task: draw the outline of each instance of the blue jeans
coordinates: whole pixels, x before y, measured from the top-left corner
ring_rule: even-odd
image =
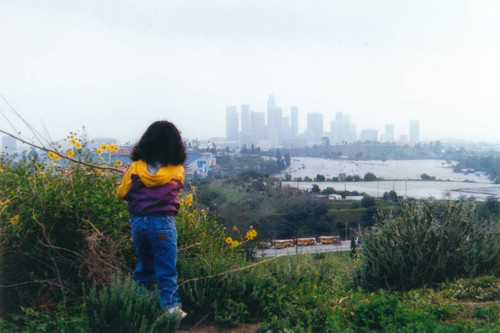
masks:
[[[173,216],[165,215],[152,215],[150,216],[132,216],[130,222],[132,230],[132,236],[134,245],[139,262],[134,271],[132,278],[147,288],[151,288],[156,279],[160,292],[159,301],[160,305],[164,310],[174,306],[180,306],[181,302],[178,293],[176,265],[177,253],[177,233]]]

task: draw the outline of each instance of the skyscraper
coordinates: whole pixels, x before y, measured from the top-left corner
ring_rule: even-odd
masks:
[[[344,114],[341,112],[337,112],[335,116],[335,120],[331,124],[330,129],[331,135],[331,139],[330,137],[332,143],[337,143],[346,141],[348,142],[352,142],[357,140],[356,130],[354,125],[351,124],[349,116],[350,115]]]
[[[294,137],[298,137],[298,107],[296,106],[292,106],[291,109],[291,136]]]
[[[251,126],[251,130],[255,135],[255,139],[257,144],[260,140],[262,140],[266,139],[265,117],[265,113],[263,112],[255,112],[251,111],[250,116],[251,120],[250,122]]]
[[[310,140],[314,143],[320,143],[321,139],[323,135],[323,114],[321,113],[307,113],[307,132]]]
[[[227,106],[226,111],[226,140],[229,141],[238,141],[238,128],[239,130],[238,122],[238,118],[237,107],[235,106]]]
[[[386,124],[385,127],[385,131],[381,136],[381,141],[386,142],[393,142],[394,140],[394,125],[392,124]]]
[[[267,104],[268,109],[267,110],[267,137],[270,141],[273,146],[278,146],[281,142],[282,118],[282,109],[277,107],[275,102],[274,95],[270,95]]]
[[[411,120],[409,124],[409,139],[410,143],[414,143],[419,142],[420,138],[420,133],[419,121],[417,120]]]
[[[241,105],[241,131],[243,132],[247,132],[251,131],[250,125],[251,121],[250,116],[250,106],[248,105]]]

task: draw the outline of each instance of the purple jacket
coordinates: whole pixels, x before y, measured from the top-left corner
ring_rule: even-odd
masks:
[[[183,165],[169,165],[161,167],[158,172],[154,175],[149,174],[145,161],[140,160],[132,163],[124,175],[120,184],[117,190],[117,196],[127,201],[130,215],[140,215],[163,214],[176,215],[180,205],[177,196],[180,190],[183,186],[185,175]]]

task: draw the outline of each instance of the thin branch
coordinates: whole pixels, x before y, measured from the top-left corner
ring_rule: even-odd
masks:
[[[46,247],[61,250],[66,251],[80,257],[80,254],[71,250],[53,245],[48,236],[46,232],[46,230],[45,225],[38,221],[38,219],[34,216],[34,212],[32,216],[32,217],[35,222],[42,228],[42,232],[44,237],[48,243],[49,244],[45,244],[41,241],[40,240],[40,244]]]
[[[0,133],[2,133],[11,137],[25,144],[38,149],[42,150],[46,152],[51,152],[56,154],[62,158],[63,158],[72,162],[87,166],[98,169],[105,170],[113,171],[121,173],[123,173],[123,171],[117,168],[107,166],[103,166],[95,164],[88,163],[77,159],[66,156],[55,150],[45,148],[45,147],[41,146],[25,141],[25,140],[5,131],[1,130],[0,129]]]
[[[25,120],[20,114],[9,102],[1,93],[0,96],[15,115],[25,124],[32,133],[39,143],[43,145],[42,138],[45,139],[48,143],[48,140],[41,135],[38,131]]]
[[[195,243],[191,245],[187,246],[183,248],[178,249],[178,251],[182,251],[198,246],[202,244],[202,242],[197,242],[199,243]]]
[[[9,285],[0,285],[0,288],[9,288],[16,287],[22,285],[30,284],[35,283],[46,283],[51,285],[55,285],[55,286],[59,287],[61,286],[57,283],[53,282],[49,280],[30,280],[32,281],[27,281],[13,284]]]
[[[215,274],[203,277],[188,279],[179,284],[178,287],[179,288],[183,285],[188,283],[205,279],[213,278],[214,277],[226,275],[252,268],[262,264],[268,263],[275,260],[281,256],[278,256],[259,262],[246,266],[229,270]]]

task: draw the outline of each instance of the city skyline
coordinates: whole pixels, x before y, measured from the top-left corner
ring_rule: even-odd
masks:
[[[236,2],[231,0],[178,2],[154,0],[140,3],[128,0],[71,2],[60,0],[47,1],[0,1],[1,53],[0,94],[8,103],[0,97],[0,129],[13,132],[21,131],[31,139],[25,125],[13,116],[9,106],[14,107],[30,125],[57,140],[85,125],[91,137],[115,137],[121,142],[136,140],[153,120],[164,119],[174,122],[186,138],[224,137],[225,131],[225,109],[227,105],[248,105],[256,112],[267,112],[268,94],[274,94],[284,116],[292,123],[290,108],[298,105],[297,132],[307,127],[307,113],[323,113],[325,132],[338,111],[348,114],[350,123],[356,125],[359,137],[360,129],[373,128],[382,133],[388,120],[393,124],[396,140],[412,119],[420,120],[420,140],[454,140],[500,142],[500,95],[497,91],[500,84],[500,28],[497,15],[500,10],[500,2],[491,0],[471,1],[408,1],[390,0],[375,2],[367,0],[306,2],[277,0],[262,2]]]
[[[226,134],[225,139],[229,142],[237,142],[240,146],[263,145],[267,147],[292,146],[299,146],[319,144],[333,144],[349,142],[365,141],[415,143],[421,142],[420,133],[420,120],[410,120],[406,129],[395,130],[395,126],[387,119],[383,131],[373,128],[361,128],[358,135],[355,124],[351,123],[349,114],[342,112],[336,112],[332,121],[324,120],[324,113],[318,112],[306,112],[306,125],[301,127],[298,120],[300,112],[298,106],[290,106],[289,117],[277,103],[274,95],[269,95],[267,102],[267,112],[255,112],[249,104],[243,104],[239,107],[235,105],[226,106]],[[300,126],[303,130],[299,133]],[[324,142],[326,137],[328,141]],[[259,119],[257,123],[255,119]]]

